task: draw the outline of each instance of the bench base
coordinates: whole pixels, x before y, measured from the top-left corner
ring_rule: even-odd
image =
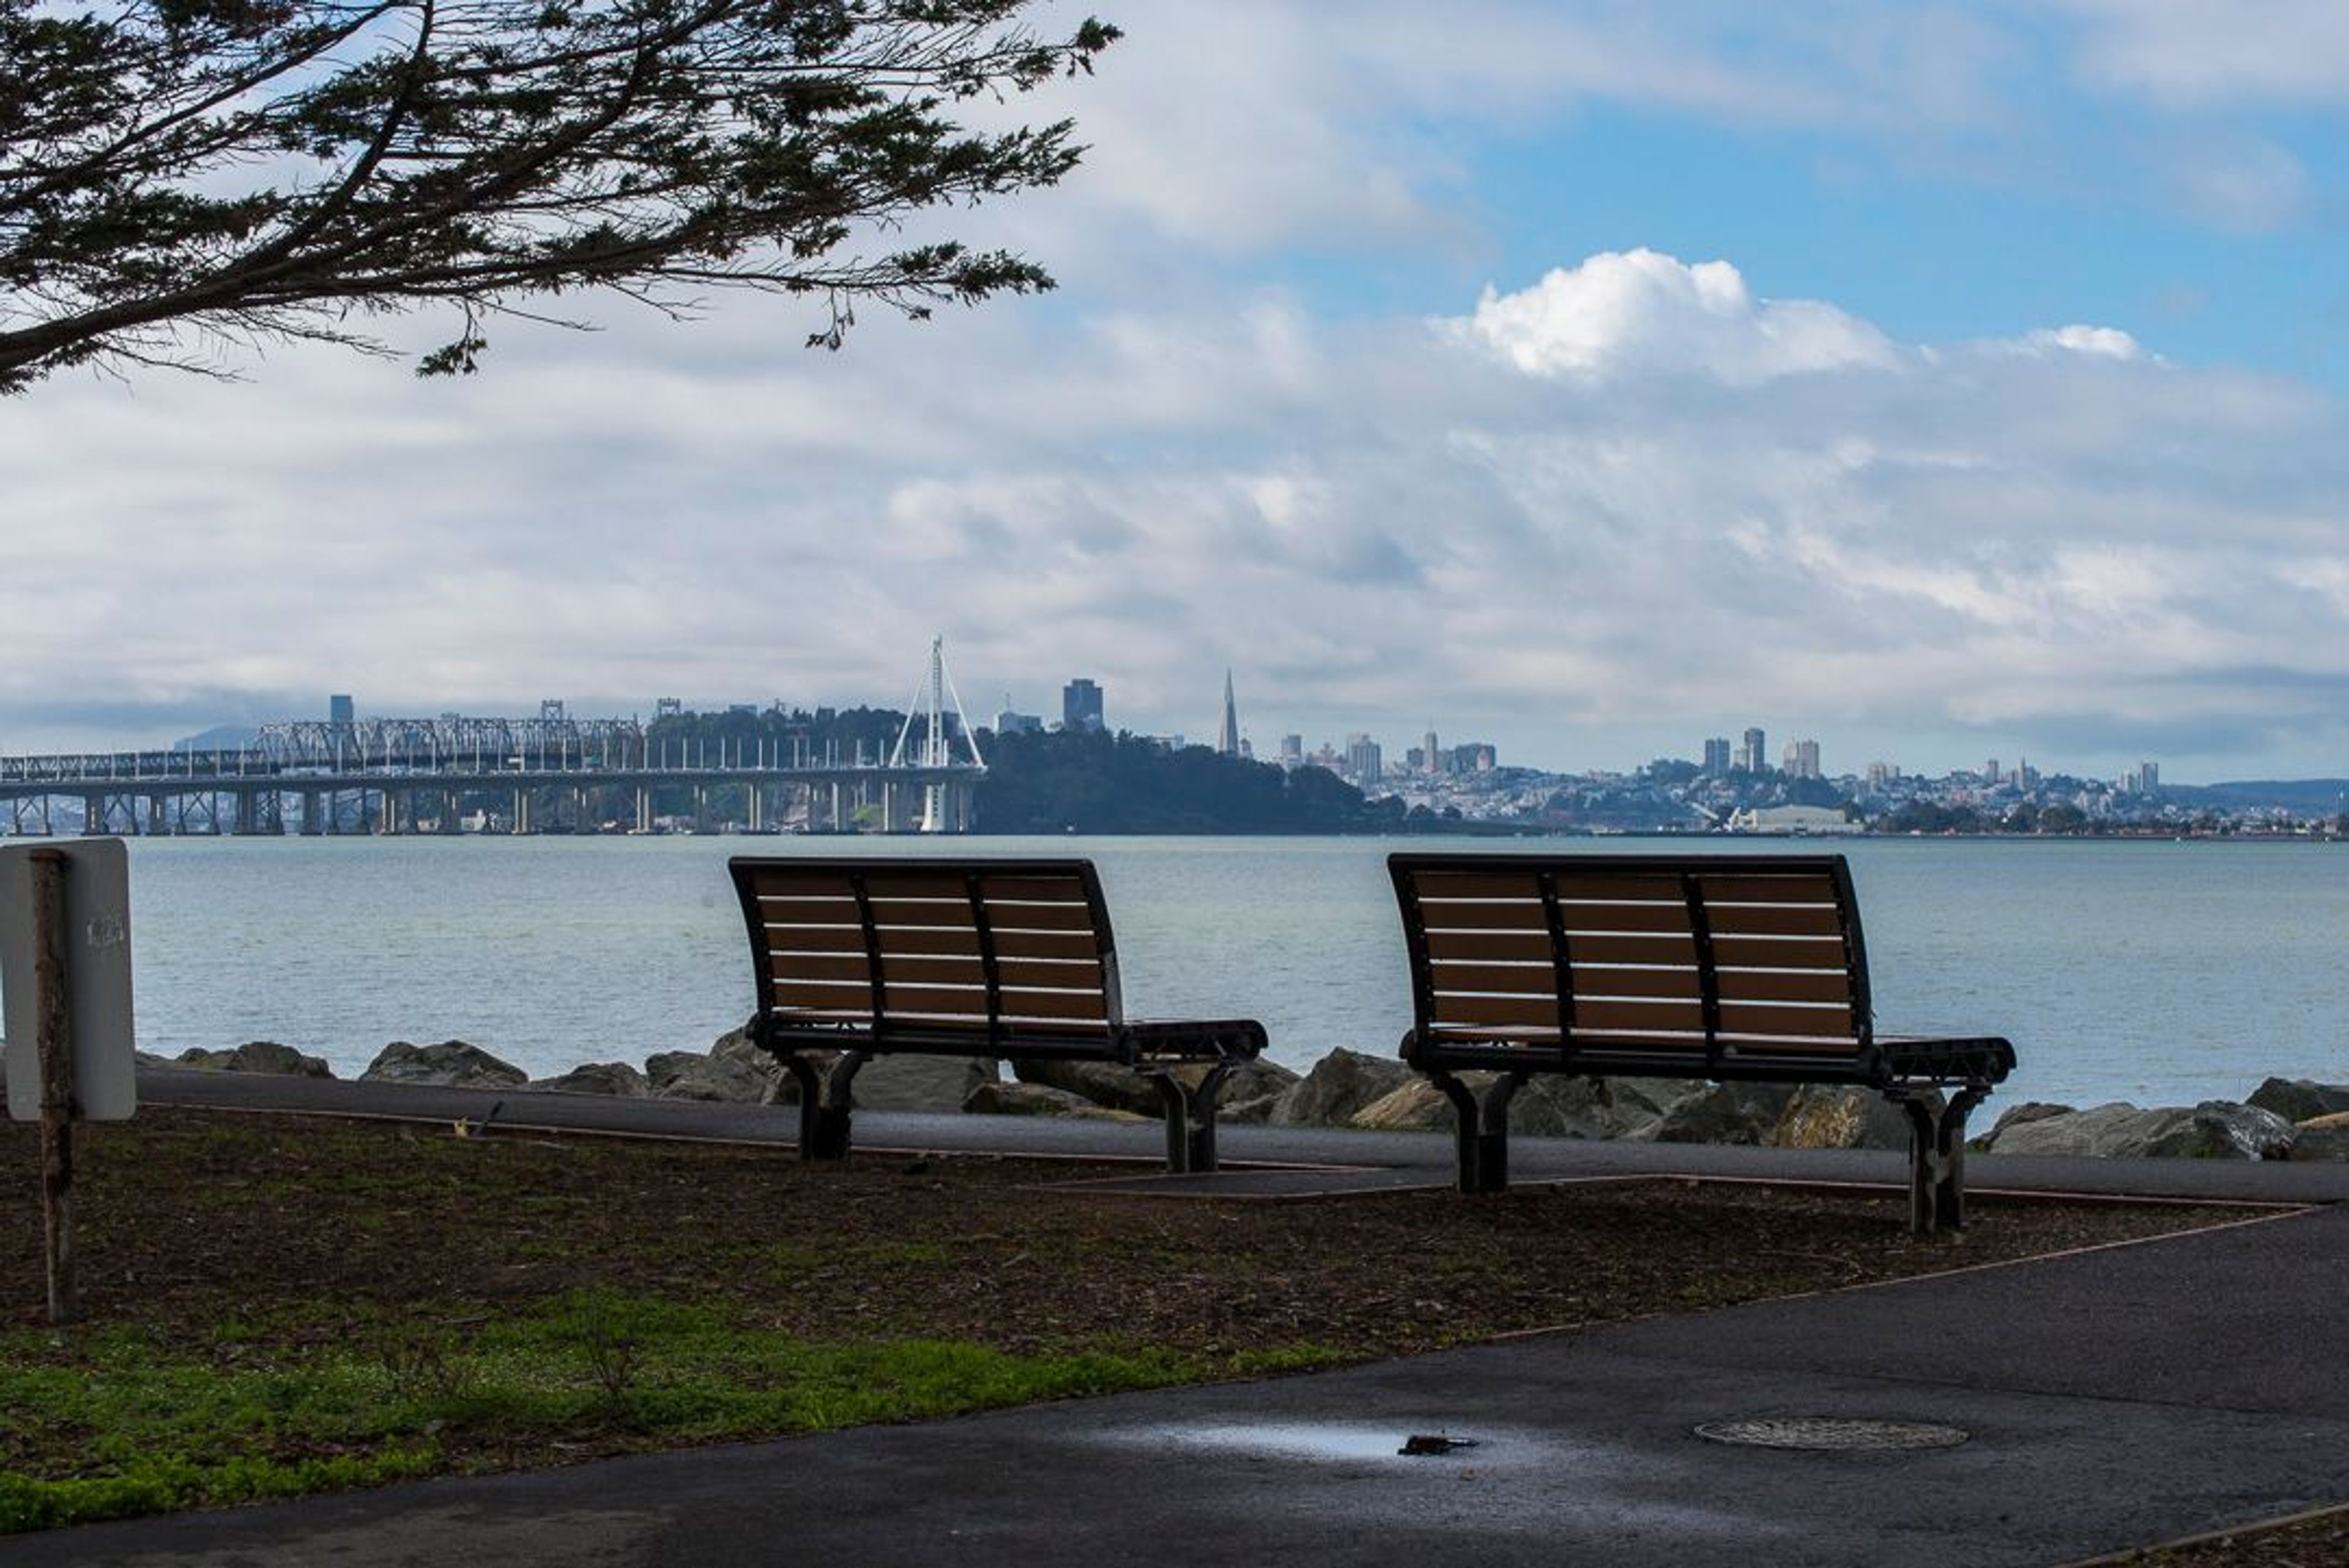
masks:
[[[1165,1125],[1167,1171],[1174,1174],[1209,1173],[1218,1169],[1216,1109],[1221,1088],[1241,1061],[1226,1057],[1206,1065],[1202,1072],[1170,1064],[1138,1068],[1158,1087]],[[848,1158],[852,1138],[853,1082],[859,1069],[878,1053],[863,1048],[840,1052],[827,1067],[805,1051],[780,1053],[782,1064],[792,1074],[800,1092],[800,1159],[808,1161],[837,1161]]]
[[[1911,1233],[1920,1235],[1961,1231],[1964,1226],[1963,1182],[1966,1120],[1991,1090],[1988,1084],[1963,1084],[1945,1097],[1940,1087],[1894,1083],[1879,1090],[1906,1114],[1910,1127]],[[1459,1191],[1469,1193],[1496,1192],[1508,1187],[1507,1119],[1509,1103],[1529,1078],[1526,1068],[1502,1072],[1480,1091],[1445,1068],[1423,1067],[1422,1070],[1454,1106]]]

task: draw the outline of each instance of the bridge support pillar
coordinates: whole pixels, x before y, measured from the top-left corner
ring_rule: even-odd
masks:
[[[634,812],[636,831],[640,834],[648,834],[652,831],[654,816],[651,789],[647,787],[639,784],[634,790],[635,808]]]
[[[511,833],[517,835],[527,835],[533,832],[531,791],[525,787],[514,789]]]

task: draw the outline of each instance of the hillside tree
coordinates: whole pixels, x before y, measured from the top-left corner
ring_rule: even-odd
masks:
[[[223,344],[315,339],[383,353],[367,319],[437,304],[449,310],[455,335],[419,361],[420,374],[471,371],[499,314],[580,324],[566,295],[625,294],[677,316],[695,313],[713,290],[745,287],[811,297],[811,345],[836,347],[864,301],[925,316],[934,305],[1050,287],[1045,270],[1019,254],[906,233],[915,215],[1057,182],[1079,160],[1070,121],[1001,129],[1000,105],[1059,75],[1086,70],[1117,29],[1092,19],[1047,38],[1021,23],[1033,0],[0,0],[0,392],[16,392],[63,366],[216,368]]]

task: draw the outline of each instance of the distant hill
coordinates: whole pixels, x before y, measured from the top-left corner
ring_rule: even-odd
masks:
[[[2336,778],[2292,780],[2230,781],[2205,786],[2161,786],[2162,798],[2179,803],[2221,810],[2282,807],[2300,816],[2319,816],[2349,810],[2349,779]]]
[[[171,749],[182,752],[235,749],[249,746],[258,738],[259,730],[251,726],[222,725],[172,742]]]

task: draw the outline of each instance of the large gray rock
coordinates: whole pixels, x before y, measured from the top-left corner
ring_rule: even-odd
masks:
[[[1136,1122],[1152,1119],[1137,1114],[1106,1108],[1075,1093],[1038,1083],[988,1079],[973,1089],[962,1109],[973,1114],[1019,1115]]]
[[[2295,1128],[2296,1139],[2291,1156],[2295,1161],[2349,1161],[2349,1111],[2313,1119],[2298,1123]]]
[[[1074,1094],[1101,1107],[1147,1118],[1158,1118],[1164,1111],[1155,1079],[1117,1064],[1066,1059],[1022,1059],[1011,1063],[1016,1079]],[[1301,1075],[1277,1064],[1259,1060],[1237,1067],[1226,1077],[1217,1095],[1218,1119],[1226,1122],[1263,1122],[1270,1118],[1281,1096],[1301,1080]],[[1204,1064],[1185,1070],[1195,1074],[1206,1071]]]
[[[852,1104],[858,1109],[882,1111],[953,1112],[961,1110],[976,1088],[999,1080],[997,1063],[988,1058],[928,1057],[916,1055],[895,1055],[877,1057],[862,1066],[852,1084]]]
[[[389,1043],[361,1075],[361,1081],[476,1088],[519,1088],[527,1082],[527,1073],[466,1042],[453,1040],[420,1047],[401,1040]]]
[[[718,1103],[755,1104],[765,1103],[771,1085],[766,1075],[739,1056],[684,1051],[656,1053],[646,1059],[645,1075],[652,1098]]]
[[[2001,1123],[1985,1146],[1999,1154],[2080,1155],[2114,1158],[2168,1157],[2219,1159],[2289,1159],[2296,1137],[2292,1126],[2269,1110],[2221,1101],[2206,1101],[2195,1107],[2143,1109],[2120,1101],[2065,1114]]]
[[[1286,1095],[1302,1081],[1303,1075],[1278,1064],[1259,1059],[1237,1068],[1226,1079],[1218,1096],[1218,1119],[1228,1124],[1262,1124],[1270,1121]]]
[[[1513,1099],[1510,1122],[1514,1130],[1531,1135],[1633,1140],[1655,1140],[1669,1128],[1682,1128],[1714,1091],[1704,1080],[1582,1075],[1535,1074]]]
[[[1987,1150],[2011,1129],[2033,1122],[2078,1115],[2078,1108],[2055,1102],[2024,1101],[2008,1108],[2000,1114],[1989,1130],[1973,1140],[1973,1147]]]
[[[1352,1115],[1349,1126],[1368,1130],[1446,1130],[1455,1124],[1456,1113],[1449,1099],[1432,1080],[1416,1075]],[[1494,1076],[1489,1074],[1463,1074],[1462,1082],[1479,1090]]]
[[[531,1081],[527,1086],[531,1090],[604,1095],[623,1098],[647,1098],[652,1093],[647,1077],[632,1065],[623,1062],[584,1064],[556,1077]]]
[[[2297,1123],[2349,1111],[2349,1086],[2319,1083],[2309,1079],[2288,1080],[2271,1076],[2248,1099],[2246,1104],[2273,1112],[2290,1122]]]
[[[1756,1145],[1767,1143],[1785,1115],[1794,1093],[1794,1085],[1775,1083],[1732,1082],[1703,1086],[1703,1092],[1675,1103],[1658,1121],[1651,1136],[1658,1142]]]
[[[1905,1150],[1909,1147],[1911,1131],[1905,1111],[1876,1090],[1855,1086],[1809,1084],[1797,1087],[1767,1140],[1775,1147],[1801,1149],[1863,1149]]]
[[[305,1054],[289,1046],[271,1041],[251,1041],[227,1050],[212,1050],[197,1047],[182,1051],[174,1065],[211,1071],[254,1073],[326,1078],[335,1077],[330,1066],[321,1057]]]
[[[1282,1094],[1269,1119],[1277,1125],[1346,1125],[1365,1108],[1418,1076],[1405,1064],[1339,1047],[1329,1053],[1297,1083]]]
[[[1042,1058],[1022,1058],[1011,1063],[1018,1082],[1052,1088],[1102,1107],[1143,1116],[1157,1116],[1162,1107],[1156,1082],[1122,1065],[1108,1062]]]

